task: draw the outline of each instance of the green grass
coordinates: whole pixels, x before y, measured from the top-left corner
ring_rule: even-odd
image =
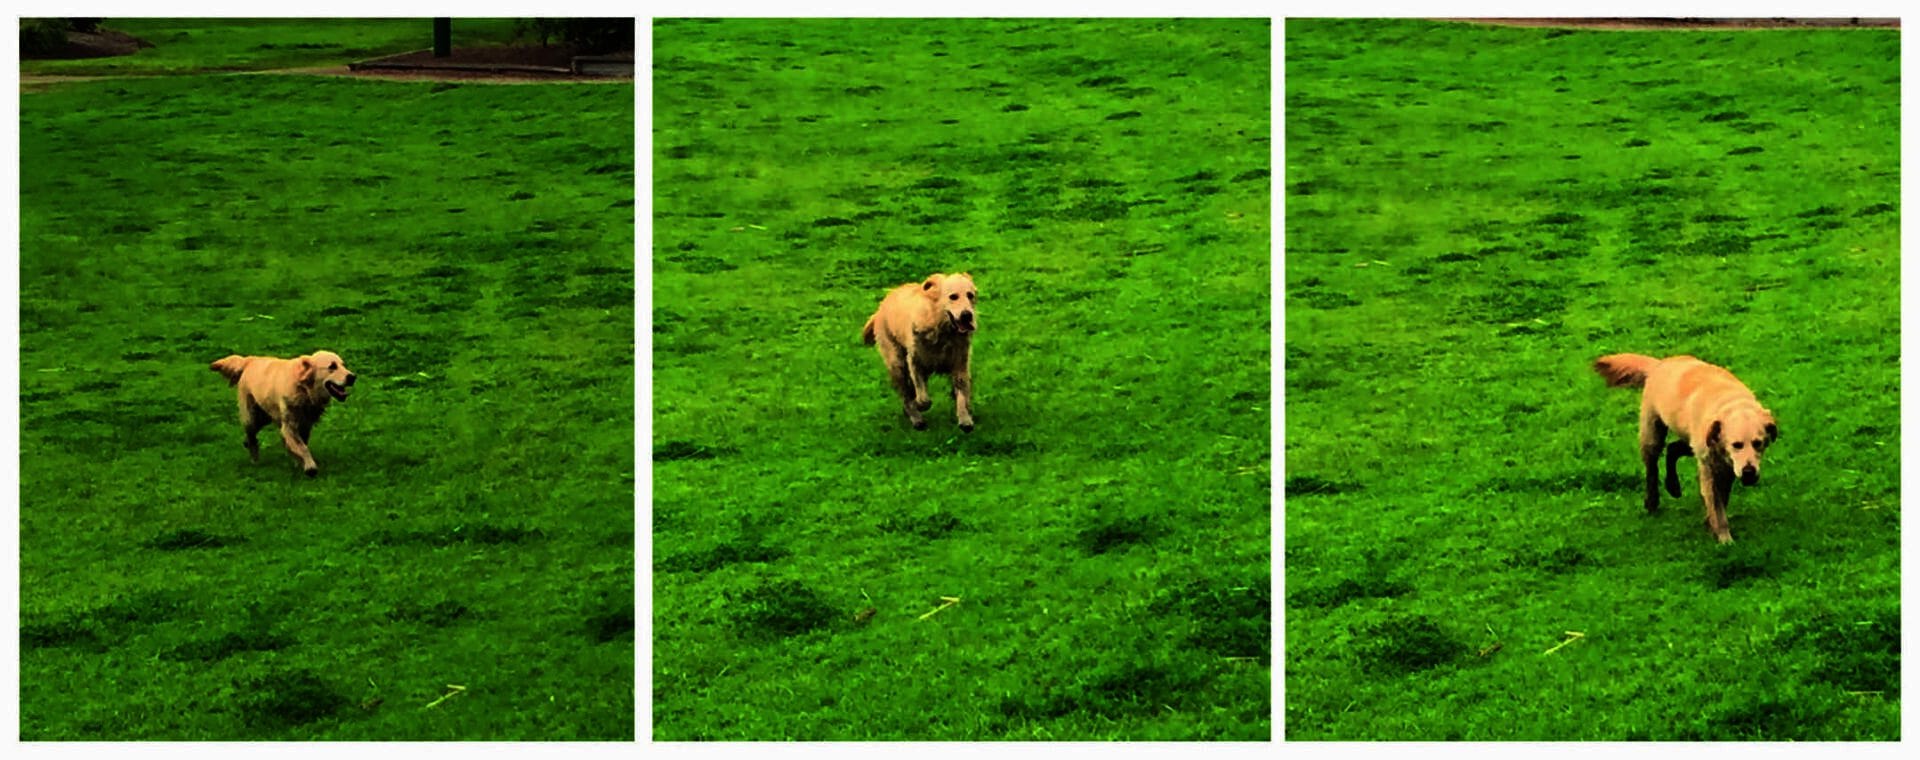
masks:
[[[88,59],[20,61],[22,75],[143,75],[264,70],[307,66],[340,65],[359,60],[432,47],[431,18],[403,18],[111,18],[101,23],[104,28],[125,32],[155,45],[131,55]],[[514,19],[460,19],[453,20],[453,41],[456,46],[506,43],[513,39]]]
[[[1266,739],[1269,731],[1269,24],[1265,21],[911,21],[734,20],[660,23],[654,28],[654,739]],[[858,332],[887,289],[940,270],[975,275],[982,326],[974,345],[977,431],[962,435],[940,378],[926,432],[910,430],[873,349],[859,344]],[[963,601],[921,621],[947,595]]]
[[[1286,738],[1327,740],[1887,740],[1899,738],[1899,52],[1897,31],[1576,32],[1407,21],[1294,20],[1287,23]],[[1587,366],[1598,355],[1621,352],[1695,355],[1735,370],[1775,413],[1782,431],[1757,488],[1735,487],[1730,512],[1735,545],[1710,539],[1694,482],[1651,517],[1641,507],[1633,392],[1606,389]],[[1585,638],[1548,654],[1574,630]]]
[[[633,733],[632,87],[506,87],[266,76],[159,78],[78,83],[21,98],[21,242],[20,730],[23,740],[270,739],[629,739]],[[207,364],[230,353],[291,356],[323,348],[336,350],[361,377],[350,403],[334,405],[312,435],[320,476],[305,479],[270,430],[258,465],[243,450],[233,391]],[[428,709],[454,683],[466,691]]]

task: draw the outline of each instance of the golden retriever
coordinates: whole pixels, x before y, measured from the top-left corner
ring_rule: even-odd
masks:
[[[289,359],[232,355],[211,363],[211,369],[225,376],[237,390],[240,417],[245,433],[244,444],[255,462],[259,459],[258,432],[270,423],[277,423],[287,450],[310,476],[317,476],[317,466],[307,445],[311,431],[332,399],[346,401],[357,376],[346,367],[338,355],[329,351],[317,351],[313,354]]]
[[[970,357],[972,337],[978,326],[975,311],[977,292],[971,277],[965,273],[947,275],[935,273],[922,282],[904,284],[890,291],[862,330],[863,344],[876,345],[893,385],[902,398],[907,417],[915,429],[925,429],[926,423],[921,413],[931,406],[927,390],[927,378],[935,374],[950,374],[956,419],[962,431],[972,432]]]
[[[1746,487],[1757,484],[1762,453],[1779,437],[1773,414],[1761,406],[1752,392],[1728,370],[1685,355],[1661,359],[1635,354],[1601,356],[1592,366],[1610,387],[1643,387],[1639,419],[1639,449],[1646,475],[1645,507],[1650,513],[1658,508],[1658,460],[1670,429],[1680,438],[1666,449],[1667,467],[1666,488],[1674,498],[1682,495],[1675,467],[1679,458],[1690,455],[1696,458],[1708,530],[1722,543],[1732,543],[1726,512],[1732,481],[1736,475]]]

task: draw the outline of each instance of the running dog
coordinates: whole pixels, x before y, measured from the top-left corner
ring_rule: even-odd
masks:
[[[977,291],[968,273],[948,275],[935,273],[921,283],[907,283],[891,290],[861,331],[863,344],[876,345],[895,390],[900,394],[907,417],[915,429],[926,429],[926,422],[921,413],[931,407],[926,380],[933,374],[950,374],[956,419],[960,428],[969,433],[974,427],[971,406],[970,348],[977,325],[975,310]]]
[[[240,417],[245,433],[244,444],[255,463],[259,458],[258,432],[270,423],[277,423],[287,450],[308,476],[317,476],[317,468],[307,444],[311,431],[332,399],[346,401],[357,376],[346,368],[338,355],[328,351],[318,351],[312,354],[289,359],[232,355],[211,363],[211,369],[225,376],[237,390]]]

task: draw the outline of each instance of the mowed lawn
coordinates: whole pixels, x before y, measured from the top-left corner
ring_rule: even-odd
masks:
[[[123,79],[65,85],[21,97],[20,733],[23,740],[280,739],[629,739],[633,732],[633,91],[629,85],[499,87],[295,77],[238,76]],[[232,353],[287,356],[334,349],[360,377],[349,402],[333,404],[311,437],[319,477],[302,477],[271,428],[254,465],[242,447],[234,393],[207,363]]]
[[[1292,20],[1286,24],[1286,738],[1298,740],[1889,740],[1899,738],[1899,52],[1897,31],[1608,32],[1502,28],[1419,21]],[[1707,533],[1691,460],[1682,460],[1684,496],[1647,515],[1636,448],[1637,391],[1606,389],[1588,365],[1610,352],[1694,355],[1733,369],[1777,416],[1780,432],[1756,487],[1734,487],[1729,511],[1735,544],[1718,546]]]
[[[655,739],[950,740],[1265,739],[1270,735],[1269,24],[1264,20],[729,20],[657,22],[654,31],[653,712]],[[973,345],[976,432],[958,430],[944,377],[932,381],[928,430],[911,430],[874,349],[859,344],[860,328],[889,287],[949,271],[971,271],[979,289],[980,328]]]

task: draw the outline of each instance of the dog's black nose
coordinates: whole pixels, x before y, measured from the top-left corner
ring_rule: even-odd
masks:
[[[1756,468],[1748,467],[1742,470],[1740,477],[1743,485],[1751,486],[1758,482],[1758,472]]]
[[[358,376],[349,372],[345,383],[343,384],[347,386],[352,386],[355,382]]]
[[[969,311],[967,312],[962,312],[959,319],[963,322],[972,322],[974,318],[974,314]]]

